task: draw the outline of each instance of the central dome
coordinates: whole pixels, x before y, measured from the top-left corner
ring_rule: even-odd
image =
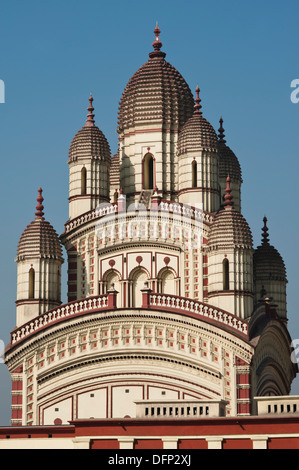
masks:
[[[129,81],[122,95],[120,102],[118,118],[118,133],[135,126],[146,125],[155,123],[163,126],[164,129],[179,130],[183,125],[193,114],[194,101],[190,88],[179,72],[170,64],[165,59],[166,54],[160,50],[162,44],[159,39],[160,30],[157,26],[154,32],[156,37],[153,43],[154,51],[149,54],[149,60],[139,68]]]

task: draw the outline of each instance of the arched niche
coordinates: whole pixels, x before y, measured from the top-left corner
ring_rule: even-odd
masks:
[[[131,285],[131,306],[135,308],[141,307],[142,305],[142,294],[141,289],[143,289],[145,284],[145,282],[149,280],[149,274],[145,268],[141,267],[137,267],[139,268],[134,269],[130,275]]]
[[[229,261],[226,257],[225,259],[224,257],[222,265],[223,269],[223,289],[224,291],[229,290]]]
[[[35,270],[31,267],[29,271],[29,279],[28,294],[28,298],[30,299],[34,299],[35,297]]]
[[[143,180],[143,189],[150,190],[150,189],[154,189],[155,183],[155,160],[152,154],[148,153],[144,156],[143,161],[143,166],[142,170]]]
[[[117,297],[117,306],[120,306],[121,290],[121,277],[120,273],[116,270],[115,269],[111,269],[105,273],[103,277],[104,288],[105,292],[107,292],[111,289],[113,288],[118,292]]]
[[[158,289],[160,293],[172,295],[177,295],[176,282],[176,277],[177,277],[175,272],[172,268],[168,267],[162,268],[158,275]]]
[[[194,159],[191,164],[192,181],[192,187],[195,188],[197,187],[197,163],[195,159]]]
[[[81,195],[86,195],[87,179],[87,171],[85,167],[84,166],[81,170]]]

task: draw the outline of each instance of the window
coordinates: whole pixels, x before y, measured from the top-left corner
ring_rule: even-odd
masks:
[[[33,268],[32,267],[29,271],[29,299],[33,299],[34,298],[35,290],[35,272]]]
[[[84,166],[81,170],[81,195],[86,195],[86,174],[87,172],[85,167]]]
[[[146,154],[144,158],[144,164],[143,168],[144,174],[144,189],[153,189],[154,187],[154,160],[152,155],[150,154]]]
[[[229,290],[229,262],[227,258],[226,257],[223,261],[223,290]]]
[[[197,187],[197,164],[196,160],[193,160],[191,165],[192,167],[192,186],[193,188]]]

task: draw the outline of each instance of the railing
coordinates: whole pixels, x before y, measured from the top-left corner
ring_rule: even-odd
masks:
[[[263,397],[254,397],[256,403],[257,409],[257,413],[259,416],[270,415],[277,415],[284,414],[288,415],[292,414],[299,415],[299,395],[290,395],[288,396],[275,396],[271,397],[267,396]]]
[[[114,294],[111,295],[107,294],[74,301],[60,306],[45,313],[40,315],[16,329],[11,334],[11,344],[13,345],[21,340],[38,331],[54,323],[85,313],[89,313],[90,311],[107,309],[111,308],[115,308]]]
[[[236,316],[230,313],[199,301],[172,295],[152,293],[150,290],[143,290],[143,307],[146,308],[161,309],[171,311],[177,311],[181,313],[195,314],[207,319],[220,323],[244,335],[248,336],[248,324]]]
[[[161,200],[158,207],[158,211],[182,216],[209,224],[213,221],[214,215],[184,203],[174,202],[165,200]],[[118,213],[119,203],[113,203],[101,204],[96,208],[81,215],[71,220],[65,224],[65,234],[76,228],[95,219],[98,219],[104,216]],[[124,207],[120,212],[124,213]],[[127,214],[130,214],[130,209]]]
[[[217,401],[211,400],[206,401],[202,400],[198,401],[192,400],[193,401],[185,400],[170,400],[165,401],[140,401],[136,402],[136,414],[137,418],[148,419],[165,419],[169,418],[174,419],[188,419],[211,418],[223,416],[226,414],[225,409],[227,402],[221,400]]]
[[[142,290],[142,304],[140,308],[166,311],[170,313],[178,312],[184,315],[193,316],[198,319],[204,319],[209,322],[223,325],[243,336],[248,337],[248,324],[234,315],[199,301],[172,295],[153,293],[148,287]],[[15,329],[11,334],[11,346],[40,330],[58,322],[80,315],[87,314],[93,311],[102,310],[117,310],[117,290],[111,289],[107,294],[74,301],[60,306],[36,317],[23,325]]]

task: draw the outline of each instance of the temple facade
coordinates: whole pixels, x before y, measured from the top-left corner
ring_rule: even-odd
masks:
[[[241,191],[243,179],[239,160],[227,144],[221,116],[218,133],[205,118],[198,86],[193,94],[183,77],[166,59],[160,39],[160,30],[156,26],[153,47],[146,62],[132,75],[120,99],[117,129],[120,145],[112,157],[108,140],[96,124],[92,95],[89,99],[87,120],[73,138],[66,163],[69,167],[69,212],[63,233],[59,236],[46,218],[46,201],[39,187],[35,216],[21,236],[17,250],[17,279],[16,324],[5,352],[5,361],[12,377],[12,426],[66,426],[79,420],[163,420],[250,417],[258,414],[258,403],[265,397],[288,397],[298,366],[291,361],[291,339],[287,328],[286,269],[282,257],[271,244],[267,218],[263,220],[261,244],[254,248],[251,230],[242,213]],[[61,303],[61,271],[67,262],[67,304]]]

